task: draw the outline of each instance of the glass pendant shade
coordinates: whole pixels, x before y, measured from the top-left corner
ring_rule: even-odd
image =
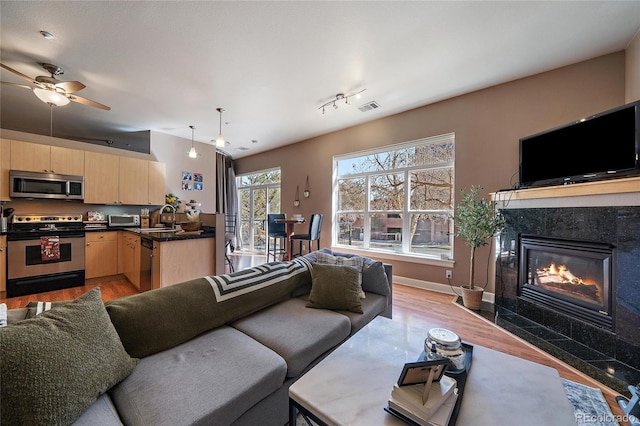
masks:
[[[188,154],[189,158],[197,158],[198,155],[196,151],[195,147],[192,146]]]
[[[57,92],[36,87],[33,90],[35,94],[39,99],[45,103],[50,104],[57,106],[64,106],[70,103],[70,100],[65,96]]]
[[[222,134],[219,134],[217,138],[216,139],[216,147],[219,148],[224,148],[225,146],[225,142],[224,138]]]

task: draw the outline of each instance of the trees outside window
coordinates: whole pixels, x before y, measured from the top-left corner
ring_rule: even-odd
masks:
[[[449,218],[453,213],[453,191],[455,142],[453,133],[383,148],[378,150],[334,157],[335,174],[334,193],[336,200],[334,214],[334,245],[347,246],[367,250],[384,251],[438,259],[452,257],[452,224]]]

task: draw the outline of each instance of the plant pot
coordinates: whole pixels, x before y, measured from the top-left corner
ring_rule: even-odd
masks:
[[[480,287],[475,287],[472,289],[466,286],[461,286],[462,291],[463,305],[469,309],[478,311],[481,310],[481,306],[484,288]]]

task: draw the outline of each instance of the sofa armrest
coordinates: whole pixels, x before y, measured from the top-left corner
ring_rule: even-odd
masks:
[[[387,307],[381,315],[390,319],[392,318],[392,309],[393,291],[392,280],[393,282],[392,268],[392,264],[383,263],[383,265],[387,278],[389,285],[389,294],[387,298]]]

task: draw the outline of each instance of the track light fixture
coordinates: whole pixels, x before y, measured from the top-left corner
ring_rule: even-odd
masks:
[[[192,139],[191,148],[188,153],[189,158],[197,158],[198,156],[198,154],[194,146],[194,134],[195,126],[191,125],[189,127],[191,128],[192,132]]]
[[[222,118],[222,114],[225,110],[222,108],[216,108],[219,113],[219,133],[216,139],[216,147],[219,148],[224,148],[225,146],[225,140],[222,134],[221,128]]]
[[[319,107],[318,109],[322,111],[322,114],[325,114],[325,108],[332,105],[334,109],[338,110],[338,104],[342,102],[347,105],[351,104],[350,98],[355,97],[358,99],[361,97],[361,93],[367,89],[362,89],[362,90],[348,95],[342,94],[344,93],[339,93],[335,95],[335,99],[328,101]]]

